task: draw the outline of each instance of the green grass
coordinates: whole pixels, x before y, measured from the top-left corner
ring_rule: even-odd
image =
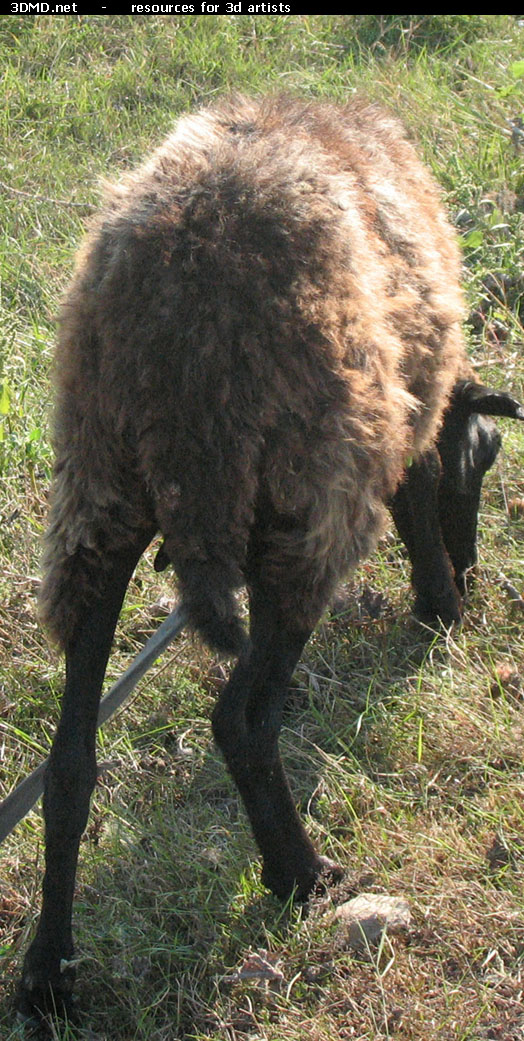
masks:
[[[407,560],[392,532],[346,588],[307,646],[286,711],[282,745],[297,800],[317,845],[348,867],[340,890],[304,909],[281,905],[262,888],[253,842],[234,788],[211,741],[208,716],[228,669],[188,637],[182,637],[100,738],[100,758],[114,764],[97,788],[82,849],[75,917],[81,1026],[55,1032],[60,1041],[329,1041],[377,1041],[522,1041],[522,980],[524,957],[523,613],[506,595],[499,576],[524,591],[522,429],[503,422],[504,452],[487,481],[480,522],[480,578],[462,630],[436,642],[412,623]],[[0,48],[3,104],[0,108],[0,597],[0,785],[5,794],[47,753],[58,711],[64,669],[36,623],[34,600],[51,462],[49,427],[55,313],[86,218],[96,205],[99,179],[126,169],[163,137],[178,113],[228,90],[286,90],[341,99],[357,88],[386,103],[404,118],[439,180],[464,242],[465,282],[473,318],[467,328],[471,354],[481,376],[524,397],[522,338],[524,168],[515,121],[524,117],[524,26],[512,15],[356,15],[346,16],[206,18],[106,17],[1,17]],[[12,991],[38,910],[43,852],[41,817],[33,812],[3,846],[0,873],[0,1038],[21,1038],[12,1013]],[[408,939],[388,938],[382,949],[357,957],[339,946],[329,912],[335,902],[364,890],[402,894],[410,904],[415,924]],[[154,574],[150,552],[131,586],[108,676],[114,680],[154,624],[150,605],[171,591],[167,580]],[[278,957],[283,979],[274,984],[234,978],[248,952],[262,949]]]

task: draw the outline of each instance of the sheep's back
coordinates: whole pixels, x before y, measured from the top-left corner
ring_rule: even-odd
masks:
[[[57,471],[67,468],[62,501],[77,499],[75,539],[95,543],[105,514],[115,502],[126,525],[135,510],[135,523],[146,524],[151,510],[158,519],[183,511],[186,531],[212,523],[215,548],[222,542],[241,570],[260,488],[278,512],[307,520],[307,546],[301,545],[304,566],[331,558],[334,571],[344,570],[370,550],[379,528],[383,503],[393,494],[407,458],[433,442],[452,386],[466,365],[460,332],[459,254],[436,188],[396,121],[379,109],[357,100],[342,108],[278,98],[261,101],[237,99],[180,119],[171,135],[143,165],[108,190],[107,204],[80,253],[75,277],[63,308],[58,362]],[[199,552],[204,535],[198,535],[179,552]],[[72,493],[73,471],[81,465],[83,486]]]

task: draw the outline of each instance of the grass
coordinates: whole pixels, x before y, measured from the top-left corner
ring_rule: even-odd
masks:
[[[81,857],[75,918],[82,1025],[55,1028],[60,1041],[333,1041],[377,1041],[521,1041],[524,946],[523,657],[522,610],[508,598],[499,576],[524,589],[522,430],[505,422],[503,455],[488,478],[480,522],[481,574],[462,631],[436,641],[411,621],[408,564],[392,531],[347,587],[313,636],[296,675],[281,740],[297,800],[318,845],[348,867],[340,888],[306,908],[282,906],[261,887],[254,845],[233,787],[210,740],[209,713],[228,669],[186,636],[180,639],[100,739],[100,757],[114,764],[97,787]],[[48,432],[55,311],[101,177],[127,168],[164,135],[177,114],[226,90],[286,89],[341,99],[356,88],[386,102],[405,119],[438,178],[464,244],[465,283],[472,315],[467,327],[471,355],[482,377],[523,397],[522,323],[524,174],[518,122],[524,116],[523,25],[512,15],[355,15],[281,18],[32,17],[0,19],[3,96],[0,118],[0,521],[0,785],[6,793],[49,751],[64,671],[35,621],[34,597],[51,462]],[[14,981],[37,914],[43,854],[41,820],[36,811],[21,824],[2,849],[0,884],[0,1038],[11,1041],[22,1036],[11,1011]],[[411,933],[358,956],[342,948],[329,911],[337,903],[365,889],[406,897],[415,920]],[[154,624],[152,604],[173,594],[167,581],[153,573],[151,552],[134,579],[119,628],[109,679],[116,678]],[[282,971],[275,983],[244,979],[238,971],[250,951],[268,950]]]

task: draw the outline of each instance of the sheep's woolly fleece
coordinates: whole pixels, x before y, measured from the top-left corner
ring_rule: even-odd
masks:
[[[281,605],[304,629],[314,624],[339,579],[372,549],[382,525],[383,506],[398,485],[406,460],[434,443],[452,385],[469,373],[461,336],[460,261],[454,235],[444,216],[439,191],[395,118],[359,98],[342,107],[278,97],[262,100],[235,98],[180,119],[171,134],[144,164],[107,191],[107,205],[90,230],[62,309],[57,365],[56,470],[41,600],[42,617],[61,644],[71,636],[81,605],[98,586],[107,558],[139,532],[160,531],[195,624],[200,628],[199,596],[218,619],[234,612],[231,590],[248,579],[254,531],[267,585],[278,589]]]

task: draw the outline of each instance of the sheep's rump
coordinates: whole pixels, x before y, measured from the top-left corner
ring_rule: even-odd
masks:
[[[289,588],[289,604],[304,624],[313,621],[339,577],[371,549],[380,529],[383,504],[394,491],[407,459],[433,443],[452,384],[466,370],[460,330],[459,258],[454,236],[444,217],[438,191],[394,118],[359,99],[343,107],[278,98],[262,100],[235,99],[181,119],[163,145],[139,168],[114,187],[79,256],[75,277],[63,306],[57,364],[56,473],[41,603],[45,619],[61,643],[71,633],[81,592],[88,596],[109,553],[140,529],[160,530],[184,589],[196,574],[218,602],[249,575],[250,542],[258,531],[267,581]]]

